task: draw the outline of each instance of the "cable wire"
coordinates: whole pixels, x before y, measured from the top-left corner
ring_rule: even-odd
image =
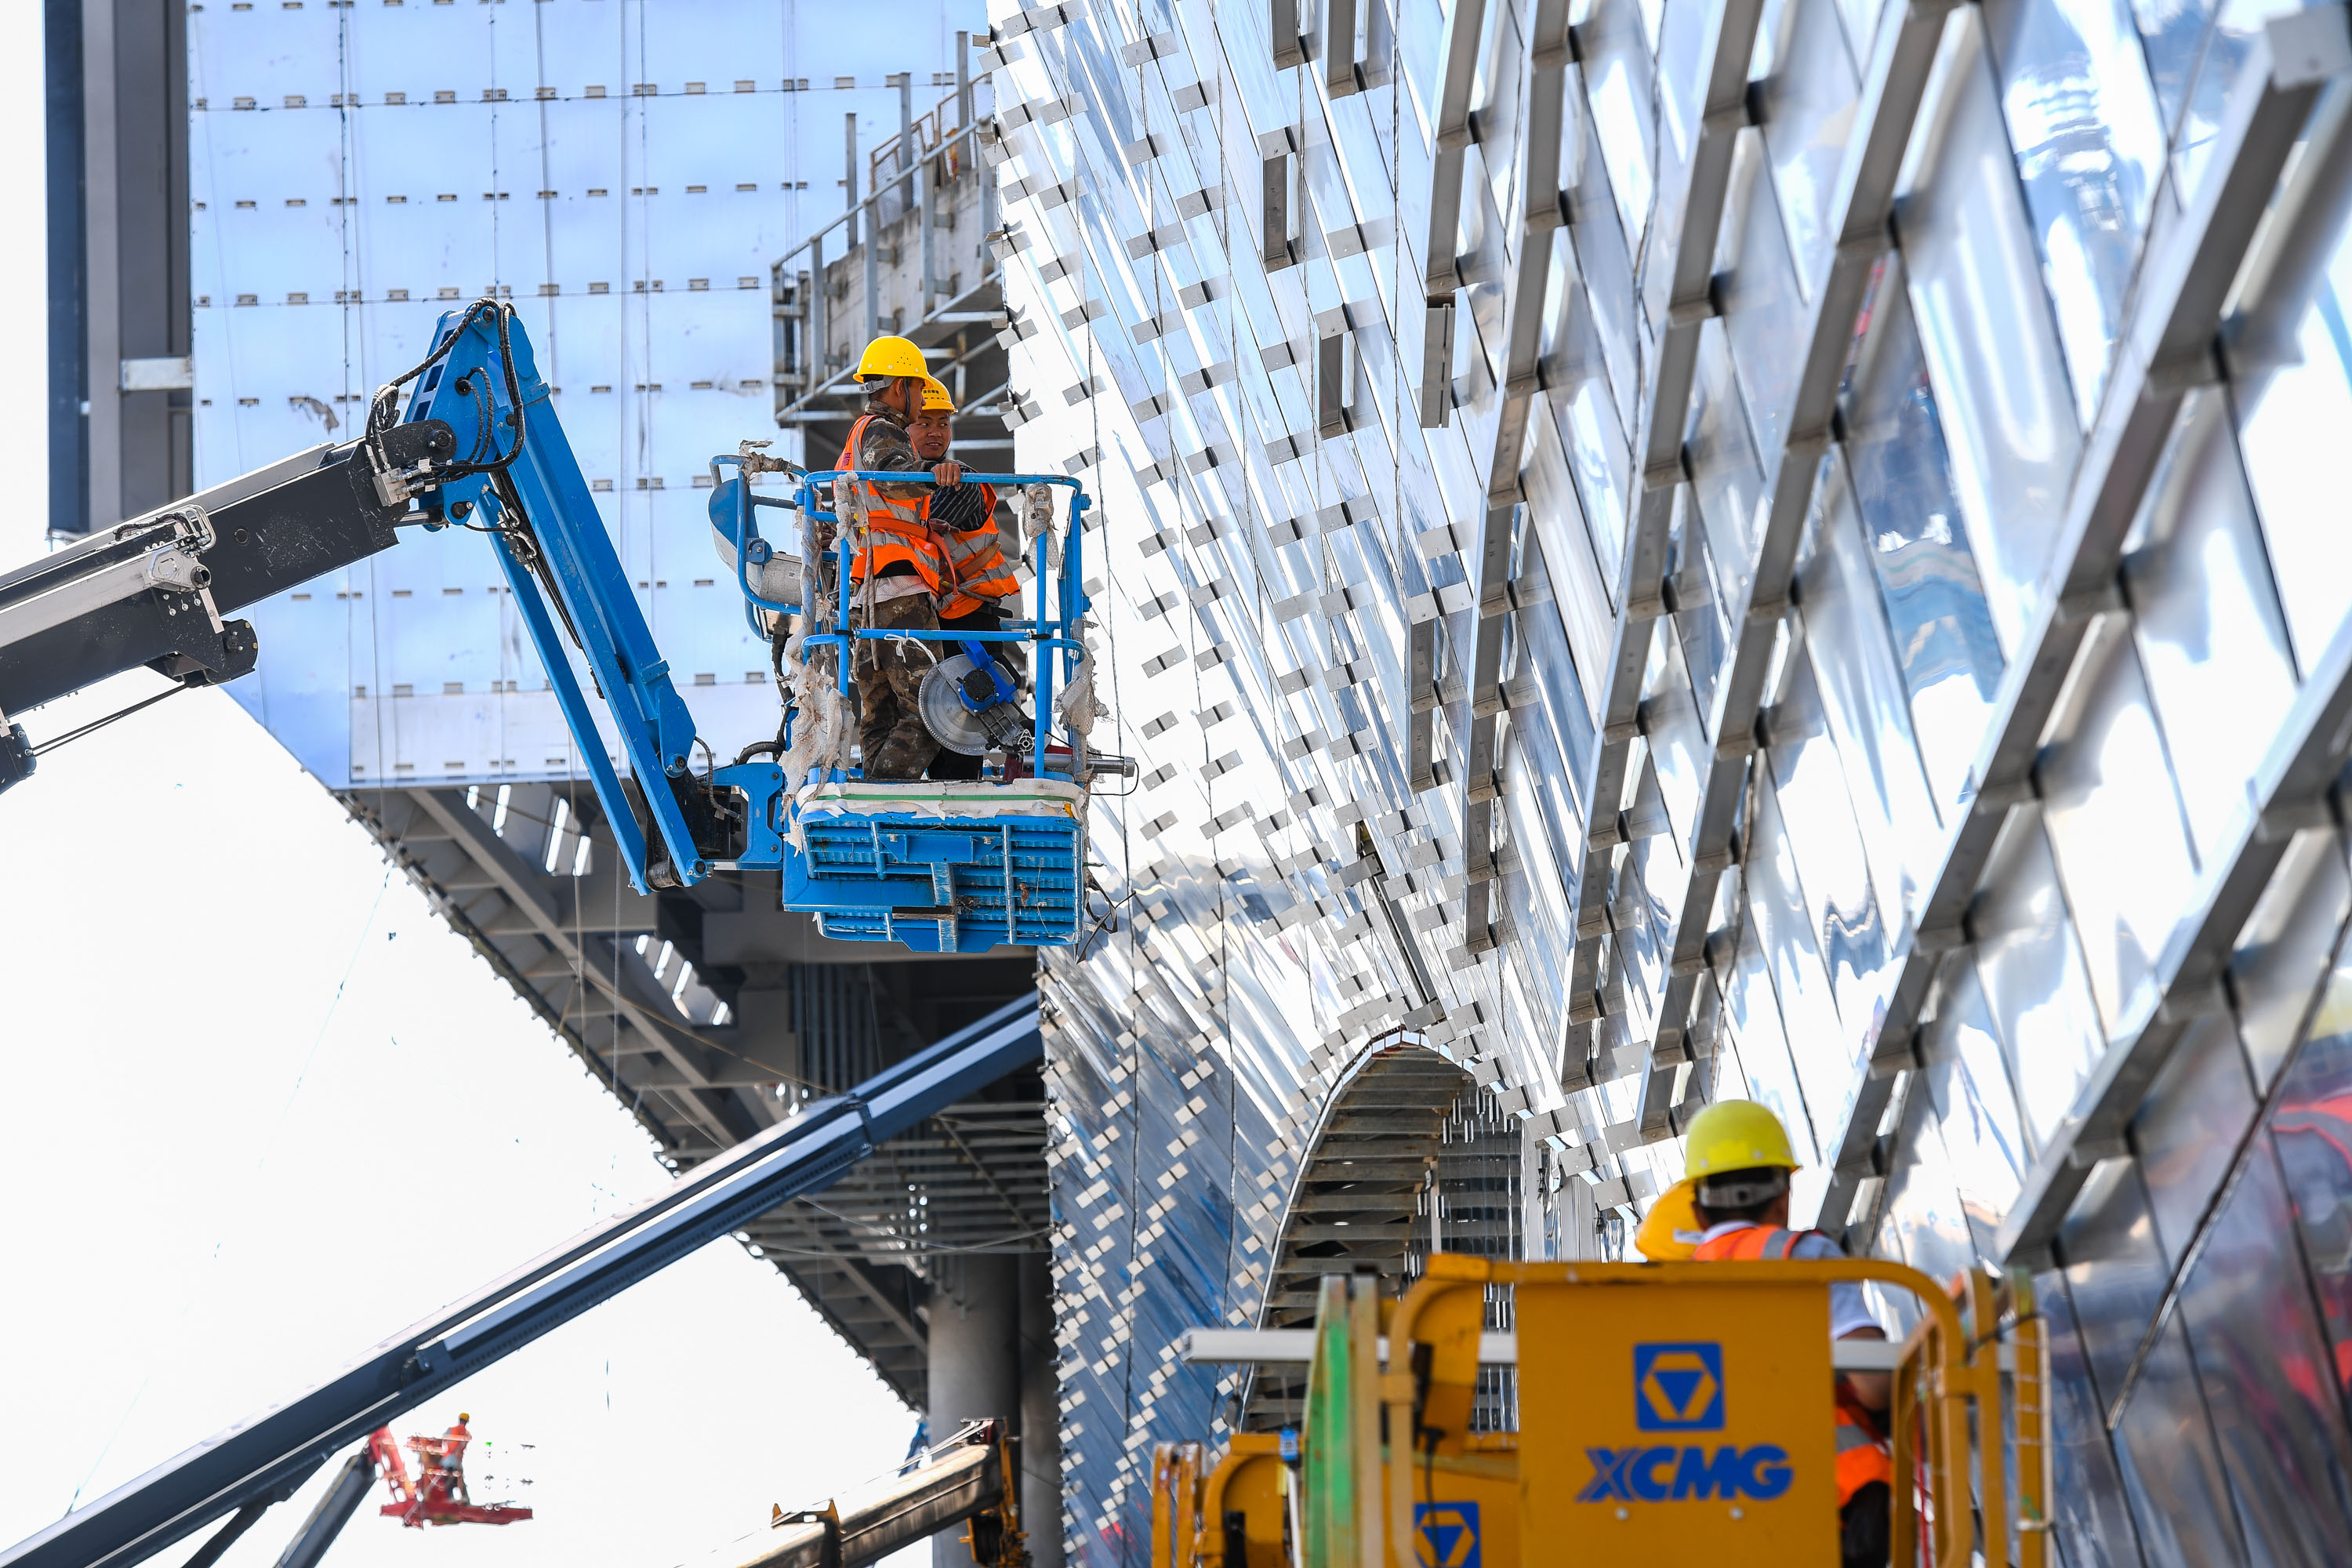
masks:
[[[32,752],[35,756],[42,755],[131,715],[144,710],[192,688],[176,684],[167,689],[34,747]]]

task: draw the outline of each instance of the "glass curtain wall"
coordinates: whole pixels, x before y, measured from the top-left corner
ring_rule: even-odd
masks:
[[[1954,8],[1863,0],[1070,0],[993,17],[1020,464],[1082,475],[1102,501],[1088,549],[1099,646],[1137,787],[1096,805],[1093,933],[1048,964],[1069,1550],[1090,1564],[1140,1561],[1152,1441],[1223,1431],[1234,1386],[1171,1358],[1181,1328],[1256,1321],[1288,1189],[1326,1096],[1361,1051],[1405,1037],[1461,1062],[1529,1135],[1528,1237],[1569,1255],[1616,1253],[1647,1200],[1681,1173],[1676,1130],[1710,1097],[1751,1095],[1780,1110],[1809,1166],[1796,1217],[1938,1276],[1980,1264],[2032,1268],[2055,1329],[2061,1553],[2070,1565],[2352,1561],[2352,957],[2341,950],[2352,885],[2332,794],[2352,648],[2352,547],[2332,456],[2352,426],[2352,193],[2342,77],[2289,81],[2282,7],[2005,0]],[[2192,368],[2157,357],[2200,268],[2221,273]],[[2211,181],[2270,195],[2232,218]]]

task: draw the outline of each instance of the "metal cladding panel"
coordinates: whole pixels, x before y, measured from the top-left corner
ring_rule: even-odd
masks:
[[[492,0],[212,4],[191,7],[189,36],[196,479],[199,488],[358,426],[375,386],[422,359],[440,312],[496,289],[515,300],[566,429],[704,737],[725,756],[775,732],[780,712],[763,642],[750,632],[711,548],[704,510],[709,456],[772,430],[770,266],[801,233],[839,210],[842,114],[858,114],[862,151],[898,132],[898,94],[884,76],[911,70],[925,105],[953,78],[955,29],[979,27],[981,13],[940,0],[887,0],[849,33],[813,13],[730,0]],[[256,607],[263,662],[231,690],[321,780],[334,786],[565,778],[578,761],[482,539],[451,530]]]
[[[2324,433],[2352,416],[2352,145],[2318,85],[2352,68],[2345,13],[2136,25],[2128,9],[2034,0],[1953,8],[1868,0],[1374,5],[1355,38],[1272,39],[1263,7],[995,6],[1006,287],[1020,464],[1080,473],[1101,502],[1097,605],[1134,794],[1095,804],[1089,937],[1046,961],[1070,1552],[1100,1566],[1143,1550],[1151,1442],[1222,1433],[1240,1386],[1163,1353],[1181,1327],[1272,1321],[1274,1272],[1356,1253],[1328,1188],[1290,1198],[1361,1063],[1404,1042],[1453,1058],[1532,1146],[1520,1234],[1567,1254],[1617,1255],[1649,1199],[1681,1177],[1678,1131],[1708,1100],[1746,1094],[1775,1106],[1804,1153],[1797,1218],[1928,1270],[2006,1263],[2036,1270],[2054,1329],[2063,1534],[2070,1562],[2339,1555],[2347,1460],[2339,1389],[2312,1393],[2310,1368],[2347,1365],[2342,941],[2352,881],[2332,784],[2352,741],[2352,592]],[[2225,299],[2234,315],[2228,363],[2205,359]]]

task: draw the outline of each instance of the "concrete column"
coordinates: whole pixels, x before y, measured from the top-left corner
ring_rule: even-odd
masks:
[[[1064,1533],[1061,1454],[1059,1447],[1059,1391],[1050,1255],[1039,1253],[1019,1257],[1020,1418],[1022,1476],[1020,1507],[1032,1568],[1064,1568]]]
[[[995,1418],[1017,1421],[1021,1412],[1019,1258],[1009,1255],[970,1255],[954,1260],[935,1289],[929,1307],[929,1432],[936,1444],[969,1419]],[[933,1537],[933,1568],[972,1568],[960,1527]]]

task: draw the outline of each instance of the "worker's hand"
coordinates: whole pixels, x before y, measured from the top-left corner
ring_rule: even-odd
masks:
[[[961,476],[961,465],[953,459],[947,459],[934,466],[931,471],[938,483],[942,486],[950,486],[960,482]]]

